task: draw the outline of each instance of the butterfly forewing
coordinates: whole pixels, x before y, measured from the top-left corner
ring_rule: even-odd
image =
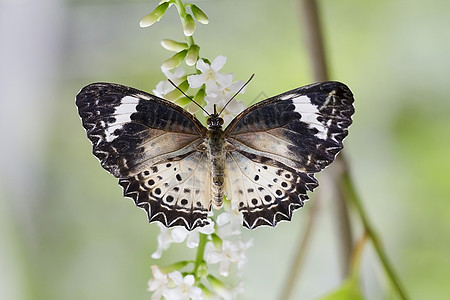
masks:
[[[77,96],[76,102],[83,125],[93,146],[93,153],[100,161],[103,167],[119,179],[119,183],[123,186],[125,195],[134,199],[136,205],[146,210],[150,221],[157,220],[168,226],[182,225],[189,229],[206,224],[206,216],[210,205],[209,168],[204,143],[206,128],[193,116],[180,107],[165,100],[138,90],[120,85],[107,83],[94,83],[83,88]]]
[[[281,220],[290,220],[293,210],[302,206],[304,201],[308,199],[306,192],[315,188],[317,183],[313,175],[331,163],[343,146],[342,142],[352,121],[351,117],[354,111],[352,94],[345,84],[335,82],[323,82],[302,87],[265,100],[245,110],[235,118],[225,130],[227,144],[226,176],[230,177],[227,182],[226,193],[233,200],[237,198],[236,204],[244,215],[244,224],[251,229],[261,225],[274,225]],[[247,193],[250,188],[252,194]]]

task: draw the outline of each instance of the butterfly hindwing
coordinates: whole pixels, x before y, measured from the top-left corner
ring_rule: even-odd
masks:
[[[274,226],[280,220],[289,220],[293,210],[302,206],[304,201],[308,199],[306,192],[315,188],[318,184],[313,175],[331,163],[337,154],[343,147],[342,141],[347,136],[347,129],[352,122],[351,117],[354,111],[353,104],[353,96],[346,85],[336,82],[325,82],[305,86],[265,100],[246,109],[235,118],[225,130],[228,147],[226,169],[227,177],[244,178],[227,184],[226,194],[236,196],[240,199],[236,204],[244,215],[246,227],[253,228],[264,224]],[[260,190],[253,201],[247,197],[239,197],[239,190],[245,191],[248,185],[253,185],[253,190]],[[236,165],[242,166],[237,171]],[[265,197],[272,201],[264,201]]]
[[[211,190],[210,183],[210,172],[206,152],[196,151],[181,159],[154,165],[153,167],[132,177],[119,180],[119,184],[123,187],[125,196],[132,198],[137,206],[147,211],[150,222],[155,221],[159,221],[166,226],[170,227],[179,225],[191,230],[199,226],[203,226],[207,224],[207,214],[210,209]]]
[[[204,143],[206,129],[195,117],[178,106],[156,96],[125,86],[108,83],[94,83],[83,88],[77,96],[76,102],[83,125],[93,146],[93,153],[100,161],[102,166],[120,180],[125,195],[134,199],[136,205],[146,210],[150,221],[157,220],[168,226],[181,225],[190,228],[205,225],[206,215],[209,210],[211,194],[207,177],[210,173]]]
[[[276,161],[260,157],[256,157],[251,154],[244,152],[232,151],[227,154],[226,165],[226,178],[227,196],[229,196],[243,215],[243,221],[245,226],[252,229],[262,225],[266,225],[275,226],[280,220],[290,220],[294,210],[303,206],[304,201],[308,199],[306,193],[307,190],[312,190],[319,185],[312,174],[303,173],[291,168]]]

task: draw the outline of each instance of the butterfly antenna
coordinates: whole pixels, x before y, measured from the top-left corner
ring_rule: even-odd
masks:
[[[252,74],[251,76],[243,86],[231,97],[221,110],[218,115],[220,116],[220,115],[224,110],[229,103],[241,92],[244,88],[253,78],[255,74]]]
[[[195,101],[176,85],[172,80],[168,79],[169,82],[179,91],[186,97],[189,99],[194,103],[209,116],[211,116],[202,106]]]

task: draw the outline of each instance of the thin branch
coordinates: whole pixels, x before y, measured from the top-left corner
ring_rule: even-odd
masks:
[[[322,28],[321,27],[319,9],[315,0],[300,0],[301,10],[301,18],[303,21],[302,25],[305,34],[307,47],[314,78],[315,81],[324,81],[329,80],[328,72]],[[350,263],[352,254],[353,242],[350,221],[347,204],[345,200],[345,196],[342,191],[340,186],[335,184],[338,182],[344,167],[346,166],[345,159],[342,153],[337,158],[335,162],[329,169],[327,173],[331,178],[331,182],[335,185],[336,193],[335,200],[337,228],[339,232],[340,250],[341,273],[344,278],[348,276]]]
[[[306,44],[310,58],[311,68],[312,66],[313,77],[315,81],[325,81],[329,79],[327,68],[327,64],[325,54],[325,49],[323,39],[323,37],[317,4],[315,0],[299,0],[302,25],[306,40]]]
[[[394,269],[389,260],[385,252],[378,236],[369,221],[366,213],[362,206],[362,202],[356,191],[347,168],[342,177],[342,184],[344,189],[345,189],[349,199],[357,210],[363,224],[366,233],[369,237],[372,243],[380,261],[390,281],[398,293],[401,299],[409,299],[399,279],[395,273]]]
[[[373,244],[376,252],[385,271],[388,277],[396,289],[401,299],[408,299],[406,293],[394,271],[380,242],[379,239],[368,220],[367,216],[352,181],[350,177],[348,165],[344,155],[341,153],[334,165],[341,164],[340,172],[336,172],[336,176],[334,182],[342,181],[344,184],[339,185],[339,203],[341,208],[338,212],[339,216],[338,221],[341,225],[340,229],[343,243],[341,243],[341,250],[344,263],[347,267],[343,271],[348,274],[351,256],[351,247],[352,241],[347,202],[346,200],[352,200],[364,226],[366,232]],[[323,81],[328,80],[328,76],[325,51],[319,17],[319,14],[316,0],[299,0],[302,8],[302,16],[310,59],[312,66],[315,81]]]

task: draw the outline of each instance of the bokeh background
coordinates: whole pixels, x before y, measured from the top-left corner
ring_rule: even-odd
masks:
[[[182,39],[181,28],[174,9],[170,9],[162,21],[149,28],[138,28],[139,19],[156,8],[157,1],[95,0],[1,0],[0,9],[0,299],[151,299],[145,285],[151,276],[151,254],[156,248],[157,225],[148,223],[144,212],[134,207],[131,200],[122,198],[116,179],[103,170],[93,155],[75,108],[74,97],[81,87],[95,81],[116,82],[149,91],[163,78],[159,65],[171,55],[158,44],[162,38]],[[450,2],[446,0],[421,1],[417,0],[340,1],[322,0],[320,4],[331,78],[347,83],[353,90],[356,100],[356,115],[346,143],[346,151],[355,183],[370,217],[402,282],[413,299],[444,299],[450,295],[450,105]],[[201,55],[212,59],[220,54],[229,58],[223,71],[235,73],[237,79],[245,80],[254,72],[256,76],[240,99],[248,103],[263,95],[270,96],[312,82],[297,1],[246,0],[207,0],[196,2],[210,17],[210,25],[198,25],[194,40],[201,46]],[[308,206],[295,213],[293,221],[276,227],[244,232],[246,239],[254,238],[243,279],[247,291],[239,299],[278,299],[308,212]],[[295,293],[296,299],[313,299],[340,285],[338,245],[340,237],[336,229],[335,206],[331,198],[319,204],[318,220]],[[369,245],[364,251],[362,272],[364,288],[370,299],[396,299]],[[184,246],[175,246],[166,253],[163,262],[193,256]]]

